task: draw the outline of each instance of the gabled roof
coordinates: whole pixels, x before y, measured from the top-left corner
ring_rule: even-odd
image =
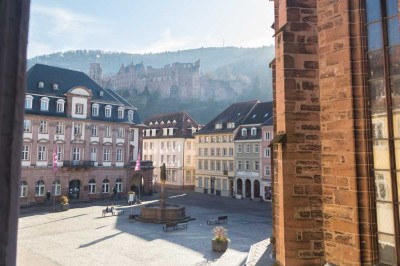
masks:
[[[191,128],[198,128],[202,126],[198,123],[185,112],[177,112],[179,113],[161,114],[155,115],[144,121],[144,124],[148,126],[146,129],[157,129],[158,131],[156,136],[146,136],[143,138],[191,138],[193,137],[192,133]],[[174,128],[174,135],[164,136],[162,128]]]
[[[233,132],[237,127],[241,125],[247,116],[249,114],[259,101],[257,100],[251,100],[253,101],[241,102],[235,103],[231,105],[209,122],[206,126],[196,133],[197,134],[219,133],[220,132]],[[232,129],[227,127],[228,123],[235,123],[235,125]],[[220,124],[222,125],[220,129],[216,129],[215,124]]]
[[[262,133],[261,126],[273,125],[273,102],[259,102],[251,111],[243,121],[239,129],[236,133],[234,140],[254,140],[262,138]],[[251,136],[251,131],[252,127],[256,129],[256,134]],[[247,135],[243,136],[242,132],[243,128],[247,130]]]

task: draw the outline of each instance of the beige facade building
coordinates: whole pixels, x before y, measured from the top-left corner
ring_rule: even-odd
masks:
[[[233,104],[213,119],[202,129],[195,134],[196,140],[197,157],[196,174],[195,191],[200,193],[211,194],[222,196],[235,196],[235,150],[234,137],[239,127],[259,101],[250,101],[248,102],[242,102]]]
[[[129,189],[133,172],[130,166],[132,161],[136,161],[139,138],[139,127],[141,123],[137,110],[113,92],[100,87],[84,73],[45,65],[35,65],[28,72],[28,78],[25,102],[25,111],[22,153],[22,165],[20,199],[22,203],[43,202],[51,196],[67,195],[72,199],[107,198],[113,193],[115,188],[117,193],[126,193]],[[53,166],[55,158],[56,157],[57,168]]]
[[[145,121],[147,128],[143,130],[143,154],[142,158],[145,160],[153,161],[154,169],[153,181],[155,184],[160,182],[160,168],[162,164],[166,165],[167,178],[166,187],[183,188],[193,188],[195,176],[195,140],[192,134],[200,129],[200,125],[185,112],[171,114],[161,115],[156,115],[150,118]]]

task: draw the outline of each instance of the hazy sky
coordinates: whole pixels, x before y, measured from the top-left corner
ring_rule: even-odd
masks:
[[[273,44],[271,25],[273,21],[273,2],[265,0],[31,0],[30,28],[28,50],[28,59],[34,56],[63,51],[81,49],[98,49],[108,51],[120,51],[134,53],[140,53],[172,51],[203,47],[235,46],[240,47],[257,47]]]

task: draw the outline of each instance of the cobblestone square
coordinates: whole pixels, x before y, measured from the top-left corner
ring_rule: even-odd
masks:
[[[178,266],[195,265],[243,265],[246,261],[250,246],[271,237],[271,206],[269,202],[251,201],[247,199],[240,200],[236,199],[205,195],[188,191],[168,190],[168,202],[180,204],[186,206],[186,214],[196,219],[189,222],[188,228],[175,231],[164,232],[161,224],[145,223],[128,219],[131,209],[124,201],[96,201],[88,203],[71,203],[70,211],[52,213],[48,211],[49,207],[34,207],[21,210],[19,222],[17,265],[41,266],[52,265],[168,265]],[[211,250],[211,242],[213,225],[207,225],[206,220],[215,218],[221,215],[227,215],[229,220],[227,224],[223,224],[228,230],[228,235],[231,241],[226,252],[219,254]],[[111,203],[115,205],[117,209],[125,210],[125,215],[101,217],[101,210]],[[141,198],[143,204],[158,201],[158,194]],[[139,214],[140,204],[132,208],[134,214]]]

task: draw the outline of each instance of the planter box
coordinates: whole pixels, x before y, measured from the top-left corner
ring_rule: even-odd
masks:
[[[69,210],[70,205],[68,204],[60,204],[60,207],[61,211],[65,211]]]
[[[220,252],[224,252],[226,251],[228,246],[228,242],[227,241],[225,242],[221,242],[214,240],[212,240],[212,250],[215,251]]]

